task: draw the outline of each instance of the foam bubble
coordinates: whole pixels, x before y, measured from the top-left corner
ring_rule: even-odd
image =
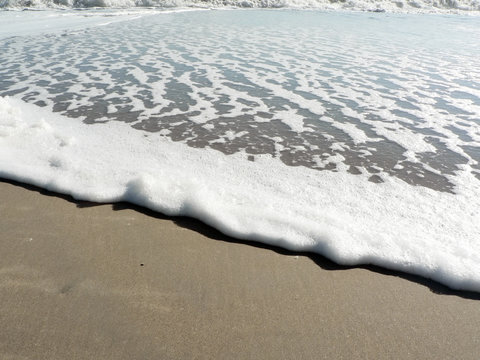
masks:
[[[78,199],[94,201],[127,201],[171,215],[184,215],[196,217],[231,236],[258,241],[299,251],[312,251],[322,254],[339,263],[348,265],[370,263],[431,278],[455,289],[480,291],[480,184],[468,171],[459,173],[457,194],[442,193],[421,187],[414,187],[386,174],[382,184],[369,183],[366,176],[356,176],[343,172],[319,172],[311,169],[289,167],[269,156],[257,156],[254,162],[246,161],[244,154],[225,155],[209,149],[195,149],[172,141],[158,134],[145,138],[144,134],[122,123],[97,124],[93,127],[16,99],[1,97],[0,102],[0,127],[10,127],[13,121],[17,129],[0,138],[0,176],[37,185],[53,191],[69,194]],[[59,139],[73,139],[68,146],[61,146]],[[112,137],[116,141],[104,141]]]
[[[27,7],[40,8],[121,8],[144,7],[161,7],[165,8],[180,7],[209,7],[220,8],[229,7],[252,8],[310,8],[326,10],[355,10],[377,12],[412,12],[416,13],[425,12],[443,12],[476,11],[480,10],[480,3],[476,0],[417,0],[413,1],[401,0],[362,0],[346,1],[324,0],[211,0],[207,1],[203,0],[1,0],[0,7],[13,8],[23,8]]]
[[[480,152],[478,44],[473,34],[479,33],[477,17],[413,16],[285,11],[237,11],[212,11],[146,16],[91,29],[33,34],[36,25],[22,35],[1,40],[0,45],[0,175],[93,201],[130,201],[167,214],[195,216],[230,235],[303,251],[315,251],[343,264],[372,263],[429,277],[453,287],[478,291]],[[31,12],[10,12],[21,19]],[[0,33],[9,25],[0,21]],[[111,12],[94,10],[97,15]]]

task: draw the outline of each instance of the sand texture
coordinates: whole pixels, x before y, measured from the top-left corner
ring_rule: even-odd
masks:
[[[480,295],[453,291],[425,279],[370,267],[348,269],[338,266],[319,256],[295,254],[272,248],[236,241],[194,220],[183,218],[170,218],[125,204],[101,205],[76,201],[31,187],[9,182],[0,182],[0,359],[294,359],[478,359],[480,352]]]

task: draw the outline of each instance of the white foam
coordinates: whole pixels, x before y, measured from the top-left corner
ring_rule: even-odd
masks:
[[[375,141],[375,139],[368,137],[363,130],[360,129],[353,124],[349,123],[344,123],[338,122],[328,117],[325,116],[320,119],[330,123],[335,127],[343,131],[350,136],[355,144],[360,144],[364,143],[368,141]]]
[[[430,172],[439,173],[432,166],[418,161],[424,155],[446,146],[458,160],[449,169],[464,161],[473,166],[478,162],[464,148],[480,143],[480,125],[474,121],[480,116],[479,93],[475,86],[480,76],[476,62],[478,47],[471,34],[478,34],[478,18],[392,15],[373,18],[367,14],[359,14],[283,11],[236,11],[226,12],[199,12],[187,17],[182,14],[153,16],[103,27],[94,32],[65,32],[63,37],[41,36],[10,39],[2,48],[0,61],[6,70],[0,69],[0,75],[8,79],[4,94],[13,94],[31,103],[41,102],[51,107],[61,101],[66,113],[84,116],[97,103],[104,103],[107,117],[95,117],[94,121],[113,119],[124,121],[125,108],[140,114],[127,120],[147,129],[149,119],[179,118],[168,125],[182,124],[186,127],[210,124],[205,129],[221,129],[220,117],[229,121],[249,115],[252,122],[261,123],[280,120],[301,137],[305,145],[315,145],[307,133],[320,132],[324,122],[348,135],[350,150],[359,152],[364,144],[386,140],[403,148],[403,156]],[[109,18],[112,10],[78,12],[88,17]],[[459,117],[437,104],[439,98],[449,107],[469,112]],[[463,129],[471,139],[463,138],[451,129],[462,127],[461,122],[470,124]],[[12,35],[18,30],[0,21],[0,31]],[[180,107],[174,99],[180,86],[184,98]],[[29,17],[31,12],[7,12],[16,18]],[[241,21],[248,18],[254,25],[246,32]],[[63,85],[69,99],[60,100],[59,90]],[[213,134],[210,144],[218,143],[223,134]],[[53,28],[64,12],[59,12],[51,19]],[[136,17],[141,11],[124,10]],[[438,140],[439,144],[432,144],[430,133]],[[456,91],[469,99],[452,96]],[[466,85],[459,84],[457,80],[468,80]],[[249,130],[255,129],[254,125],[247,123]],[[71,80],[58,80],[59,75]],[[25,61],[18,61],[21,53]],[[347,163],[354,161],[347,155]],[[284,143],[285,151],[291,144]],[[41,12],[48,17],[51,12]],[[152,41],[152,37],[163,41]]]
[[[478,283],[479,193],[477,150],[480,143],[478,45],[473,34],[478,34],[478,18],[468,17],[381,15],[287,11],[235,11],[151,16],[101,27],[92,31],[65,31],[62,36],[27,36],[3,40],[0,54],[2,91],[30,103],[42,103],[69,116],[79,116],[76,121],[62,118],[17,100],[3,99],[0,108],[0,176],[9,177],[95,201],[127,200],[171,214],[188,214],[204,220],[229,234],[299,250],[319,252],[343,264],[372,263],[431,277],[453,287],[478,290]],[[169,141],[169,137],[194,145],[237,153],[227,157],[212,150],[197,150]],[[76,122],[84,119],[89,122],[124,121],[137,128],[153,130],[146,134],[121,124],[85,125]],[[292,164],[337,171],[318,171],[286,166],[273,156]],[[386,183],[374,184],[367,181],[374,173]],[[419,185],[458,193],[454,195],[425,189]],[[27,18],[31,12],[11,12],[8,16],[24,14]],[[420,186],[410,186],[388,173]],[[115,144],[104,144],[105,138],[115,139]],[[0,21],[0,33],[9,27]],[[350,169],[362,175],[353,176],[346,173]],[[97,16],[111,12],[92,10]]]
[[[359,264],[370,263],[427,277],[456,289],[480,291],[480,182],[468,171],[458,171],[456,194],[442,193],[427,188],[411,186],[395,178],[382,175],[385,183],[375,184],[367,181],[368,175],[351,175],[345,172],[317,171],[305,168],[289,167],[268,156],[257,155],[254,162],[247,161],[244,153],[227,156],[210,149],[199,150],[171,141],[159,134],[144,135],[142,131],[134,130],[125,124],[114,122],[92,126],[52,113],[48,110],[9,97],[0,99],[0,176],[36,185],[54,191],[71,195],[78,199],[102,202],[128,201],[171,215],[185,215],[197,218],[234,237],[258,241],[294,250],[320,253],[341,264]]]
[[[304,125],[304,117],[298,115],[296,110],[289,108],[288,110],[280,111],[276,113],[275,118],[279,118],[285,124],[290,127],[290,129],[296,132],[302,132],[305,130]]]
[[[356,0],[346,1],[324,0],[207,0],[90,0],[0,0],[0,8],[22,8],[26,7],[43,8],[94,8],[98,7],[107,8],[157,7],[171,8],[176,7],[199,7],[206,8],[210,7],[219,8],[231,7],[250,8],[310,8],[326,10],[346,10],[403,12],[418,13],[432,12],[436,13],[443,12],[463,12],[480,10],[480,2],[476,0],[394,0]]]

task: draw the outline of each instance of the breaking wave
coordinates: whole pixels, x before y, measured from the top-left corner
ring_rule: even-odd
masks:
[[[306,8],[326,10],[350,10],[384,12],[451,13],[480,12],[480,0],[0,0],[0,8],[13,9],[22,9],[29,8],[33,9],[54,8],[117,8],[150,7],[170,8],[175,7],[195,7],[218,8],[229,7],[252,8]]]

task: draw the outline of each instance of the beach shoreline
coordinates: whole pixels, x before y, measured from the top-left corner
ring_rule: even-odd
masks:
[[[78,201],[31,186],[3,180],[0,184],[1,203],[0,274],[0,324],[0,357],[8,359],[78,359],[259,358],[263,359],[372,358],[426,359],[451,358],[476,359],[480,349],[480,341],[477,335],[480,317],[477,294],[453,291],[429,280],[371,267],[344,268],[316,255],[292,253],[284,250],[232,239],[193,219],[168,217],[128,204],[98,204]]]

